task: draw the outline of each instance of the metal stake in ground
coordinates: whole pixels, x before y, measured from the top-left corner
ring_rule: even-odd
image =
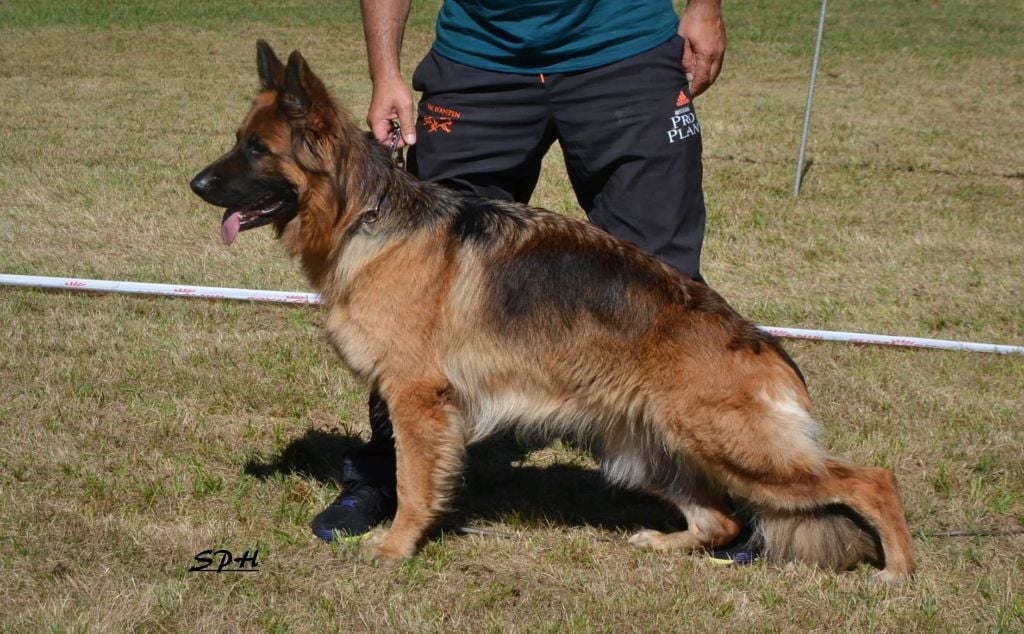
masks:
[[[809,130],[814,91],[819,62],[821,45],[823,37],[827,4],[827,0],[822,0],[816,40],[804,116],[802,134],[799,149],[793,192],[793,196],[797,197],[800,191],[806,146]]]

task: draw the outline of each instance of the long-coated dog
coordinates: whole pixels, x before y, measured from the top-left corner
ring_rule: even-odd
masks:
[[[392,417],[397,451],[398,510],[391,526],[368,543],[373,555],[388,559],[410,557],[444,507],[463,462],[465,446],[509,427],[579,437],[593,447],[605,476],[614,483],[654,493],[681,510],[687,529],[670,535],[644,529],[629,542],[659,550],[713,549],[732,541],[742,528],[734,513],[740,505],[749,510],[765,555],[775,561],[800,560],[839,570],[867,561],[882,567],[877,578],[894,582],[913,573],[912,542],[891,471],[860,467],[829,454],[820,446],[803,377],[776,340],[739,316],[716,292],[583,221],[516,204],[486,200],[420,181],[392,165],[387,149],[359,130],[297,51],[284,64],[262,40],[256,54],[261,88],[240,127],[234,148],[196,175],[191,188],[208,203],[225,208],[221,231],[226,244],[241,231],[270,224],[324,299],[328,338],[351,371],[385,398]]]

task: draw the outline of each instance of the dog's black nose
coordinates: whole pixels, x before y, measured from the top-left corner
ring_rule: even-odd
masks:
[[[212,190],[219,177],[206,169],[195,176],[190,183],[191,190],[199,196],[205,198]]]

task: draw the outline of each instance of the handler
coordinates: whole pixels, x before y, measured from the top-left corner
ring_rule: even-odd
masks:
[[[401,123],[409,150],[409,169],[419,177],[491,198],[528,202],[538,181],[543,156],[558,139],[577,200],[592,222],[615,236],[629,241],[693,278],[702,281],[699,264],[706,216],[702,188],[702,136],[692,100],[716,81],[727,45],[719,0],[689,0],[681,20],[668,0],[445,0],[438,16],[434,46],[413,73],[413,88],[422,93],[416,117],[413,96],[400,71],[400,52],[411,0],[362,0],[361,4],[373,89],[367,120],[377,140],[388,143],[393,120]],[[360,535],[393,515],[396,507],[394,441],[386,402],[376,393],[370,394],[371,441],[345,458],[340,496],[312,520],[313,533],[327,542],[337,534]]]

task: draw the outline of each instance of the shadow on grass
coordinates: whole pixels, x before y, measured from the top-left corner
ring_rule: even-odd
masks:
[[[577,526],[584,526],[614,531],[627,531],[649,528],[667,531],[685,528],[685,520],[676,512],[657,499],[641,493],[612,487],[604,481],[597,470],[574,464],[557,463],[546,467],[511,465],[529,453],[509,438],[502,437],[470,447],[461,485],[441,528],[481,522]],[[245,465],[244,472],[262,480],[278,473],[299,475],[337,484],[341,476],[342,456],[363,442],[358,438],[311,429],[286,445],[279,455],[268,461],[251,460]]]
[[[263,461],[256,459],[248,461],[244,468],[244,473],[264,480],[276,474],[295,474],[325,482],[339,482],[341,477],[342,459],[347,452],[364,443],[360,438],[312,429],[308,429],[303,436],[294,439],[286,445],[279,455],[268,461]]]

